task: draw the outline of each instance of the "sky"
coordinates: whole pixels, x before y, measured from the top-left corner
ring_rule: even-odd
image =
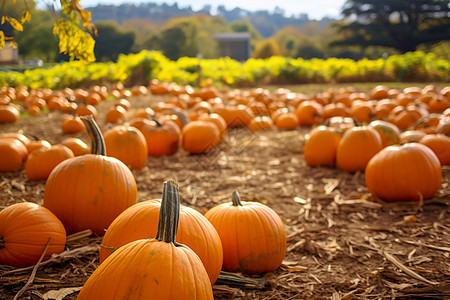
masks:
[[[281,0],[277,1],[271,0],[178,0],[174,1],[148,0],[132,0],[128,1],[120,0],[81,0],[80,3],[83,7],[95,6],[99,4],[109,5],[107,4],[118,5],[125,3],[132,3],[137,4],[143,2],[148,3],[148,2],[160,4],[165,3],[171,5],[177,2],[179,7],[184,7],[191,6],[193,10],[198,10],[202,8],[206,5],[212,5],[212,12],[220,5],[224,5],[227,10],[230,10],[236,7],[250,11],[267,10],[272,13],[277,6],[285,11],[285,16],[297,15],[302,13],[306,13],[310,19],[321,19],[324,17],[331,17],[335,18],[339,17],[339,13],[345,0]]]

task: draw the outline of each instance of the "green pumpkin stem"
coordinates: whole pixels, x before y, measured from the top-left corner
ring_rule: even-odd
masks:
[[[180,209],[180,205],[178,189],[178,184],[172,179],[164,182],[163,194],[162,198],[157,231],[156,238],[157,240],[162,241],[169,243],[172,243],[177,246],[181,244],[176,243],[175,239],[178,227]]]
[[[93,154],[106,156],[106,149],[104,140],[100,128],[91,115],[85,115],[87,116],[82,116],[80,117],[81,119],[85,125],[87,132],[88,133],[91,145],[91,153]]]
[[[238,191],[233,191],[232,196],[232,202],[233,206],[242,206],[241,200],[239,195]]]
[[[5,242],[3,236],[0,235],[0,249],[4,248],[5,246]]]

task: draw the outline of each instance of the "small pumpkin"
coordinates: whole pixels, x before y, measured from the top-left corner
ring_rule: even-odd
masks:
[[[17,139],[11,138],[0,138],[0,172],[7,172],[17,170],[21,168],[24,162],[28,155],[28,151],[25,145]]]
[[[435,153],[439,160],[442,165],[450,165],[450,137],[443,134],[428,134],[419,140],[419,143],[424,145],[428,147]]]
[[[154,299],[163,300],[175,299],[179,300],[192,299],[202,300],[207,299],[213,299],[212,287],[207,273],[200,259],[190,248],[175,241],[178,225],[180,205],[177,184],[173,181],[165,181],[156,237],[152,239],[142,239],[126,244],[110,255],[90,276],[82,288],[78,296],[77,300],[92,299],[107,299],[111,300],[128,299]]]
[[[209,151],[218,145],[221,139],[219,130],[216,125],[210,122],[204,121],[190,121],[187,125],[183,127],[182,134],[182,148],[190,153],[196,154],[205,153]]]
[[[314,100],[306,100],[308,101],[304,101],[298,105],[295,112],[297,116],[299,123],[300,126],[311,126],[319,124],[322,120],[323,106]]]
[[[36,264],[40,258],[48,242],[49,244],[43,259],[44,261],[48,259],[54,254],[58,254],[64,251],[66,240],[66,232],[64,226],[60,221],[51,211],[44,207],[35,203],[27,202],[20,202],[7,207],[0,212],[0,264],[11,265],[17,267],[26,267]]]
[[[26,173],[28,180],[36,180],[47,179],[53,169],[60,163],[67,159],[74,157],[74,154],[71,149],[61,144],[56,144],[49,148],[43,147],[37,149],[29,154],[25,164]]]
[[[397,126],[389,122],[381,120],[375,120],[371,122],[368,125],[376,129],[379,134],[381,138],[383,148],[392,145],[401,143],[400,142],[400,135],[401,133]]]
[[[339,143],[336,154],[336,164],[339,169],[352,173],[359,171],[364,172],[366,166],[369,160],[378,152],[383,148],[381,137],[375,128],[368,126],[357,126],[349,129],[344,133],[342,138]]]
[[[6,105],[0,105],[0,124],[5,123],[11,123],[15,122],[19,119],[20,113],[19,109],[15,106],[10,104]]]
[[[148,152],[147,143],[143,134],[136,127],[121,125],[117,125],[105,131],[104,136],[107,154],[118,159],[127,165],[131,169],[139,169],[143,168],[147,160]]]
[[[71,149],[75,156],[79,156],[90,153],[90,149],[88,145],[82,140],[78,138],[72,137],[67,137],[61,141],[61,144]]]
[[[91,154],[76,157],[65,160],[54,168],[47,180],[44,192],[44,206],[51,210],[61,221],[69,234],[87,229],[91,229],[95,233],[102,236],[110,224],[123,210],[136,203],[137,187],[133,174],[127,166],[118,159],[106,156],[103,137],[97,124],[91,116],[83,116],[91,142]]]
[[[214,207],[205,213],[205,217],[211,222],[216,229],[222,241],[224,261],[223,262],[223,270],[234,272],[241,272],[245,274],[259,274],[274,271],[279,268],[286,254],[286,234],[282,220],[274,210],[263,204],[256,202],[242,202],[237,191],[234,190],[231,203],[224,203]]]
[[[181,137],[181,131],[179,126],[174,121],[162,118],[163,119],[158,119],[150,120],[142,118],[134,118],[128,122],[128,125],[135,127],[142,133],[147,143],[148,155],[155,156],[171,155],[177,152]]]
[[[51,143],[46,140],[37,140],[35,141],[30,141],[26,147],[29,153],[33,152],[35,150],[43,147],[48,149],[52,147]]]
[[[440,190],[442,177],[441,166],[438,158],[432,150],[426,146],[418,143],[408,143],[406,144],[388,146],[373,156],[367,165],[365,172],[365,179],[368,191],[385,201],[419,201],[421,198],[426,199],[431,198]]]
[[[279,114],[274,122],[275,126],[280,130],[295,130],[299,125],[299,123],[297,115],[293,112],[287,112]]]
[[[342,131],[336,128],[320,125],[322,126],[315,127],[306,138],[304,148],[303,150],[304,154],[304,158],[308,166],[314,167],[327,166],[334,166],[336,162],[336,154],[339,143],[342,137]]]
[[[117,249],[130,242],[140,239],[155,237],[157,232],[158,218],[161,207],[161,199],[155,199],[137,203],[127,209],[118,216],[111,224],[105,234],[100,251],[100,264],[113,252]],[[222,267],[223,257],[222,243],[217,232],[210,222],[201,214],[192,208],[180,205],[180,214],[179,225],[176,237],[177,241],[190,247],[199,257],[202,261],[208,273],[211,283],[214,283],[218,277]]]
[[[76,115],[67,114],[62,117],[62,124],[61,126],[63,134],[67,134],[80,133],[85,131],[85,126],[83,122],[80,118],[80,117]]]
[[[253,131],[267,130],[272,129],[274,125],[272,120],[269,116],[263,115],[260,115],[253,117],[249,124],[248,123],[248,128]]]

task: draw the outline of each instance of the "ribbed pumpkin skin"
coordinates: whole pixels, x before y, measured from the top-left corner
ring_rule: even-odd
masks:
[[[67,159],[74,157],[73,151],[69,148],[61,144],[57,144],[52,146],[48,148],[43,147],[32,152],[28,156],[25,166],[26,173],[28,180],[36,180],[47,179],[51,172],[58,164]]]
[[[345,131],[345,132],[338,146],[336,156],[336,163],[338,168],[344,171],[353,173],[359,171],[364,172],[364,171],[369,160],[378,152],[382,149],[382,141],[380,135],[373,127],[367,126],[355,126]]]
[[[200,257],[208,273],[211,283],[215,282],[219,275],[222,267],[223,257],[222,243],[217,232],[210,222],[201,214],[195,210],[185,206],[181,206],[179,225],[176,237],[177,242],[187,245],[190,248]],[[139,239],[150,238],[154,238],[156,235],[161,202],[155,199],[138,203],[130,207],[120,214],[110,225],[103,239],[100,251],[100,264],[111,254],[111,251],[104,247],[113,247],[118,248],[128,243]]]
[[[120,213],[130,206],[136,203],[137,187],[133,174],[123,163],[116,158],[92,154],[87,154],[63,161],[52,171],[47,180],[44,193],[44,206],[51,210],[61,221],[64,225],[68,234],[89,229],[99,235],[103,235],[110,224]]]
[[[104,139],[106,146],[107,155],[118,159],[124,163],[132,169],[141,169],[146,164],[148,152],[147,142],[143,134],[135,127],[119,125],[121,126],[116,126],[108,130],[104,133]]]
[[[369,192],[386,201],[418,201],[420,198],[419,192],[425,199],[431,198],[440,190],[442,175],[440,162],[432,150],[425,146],[417,143],[409,143],[407,144],[390,146],[382,150],[371,159],[368,164],[365,173],[365,179]]]
[[[120,248],[107,258],[94,272],[86,282],[78,296],[77,300],[103,300],[121,300],[125,299],[130,300],[154,299],[156,300],[213,299],[212,288],[206,272],[199,258],[192,250],[185,246],[179,246],[154,239],[142,239],[127,244]]]
[[[247,274],[259,274],[276,270],[281,265],[286,253],[286,235],[283,223],[279,216],[270,208],[260,203],[254,202],[242,202],[242,206],[235,206],[230,203],[225,203],[214,207],[207,212],[205,216],[213,225],[216,229],[222,241],[224,262],[222,270],[234,272],[241,272]]]
[[[17,267],[24,267],[33,265],[37,263],[44,250],[49,238],[51,238],[49,246],[43,259],[44,261],[50,258],[52,254],[57,254],[64,251],[66,240],[66,232],[62,223],[49,210],[44,207],[34,203],[23,202],[14,204],[6,208],[0,212],[0,235],[4,241],[4,248],[0,248],[0,264],[5,264]]]

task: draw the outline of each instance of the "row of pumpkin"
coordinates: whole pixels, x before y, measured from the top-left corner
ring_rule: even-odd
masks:
[[[21,267],[36,264],[44,251],[44,260],[65,249],[66,235],[88,229],[101,236],[105,233],[100,251],[100,266],[90,277],[79,294],[79,299],[139,299],[146,298],[169,299],[213,299],[212,286],[218,277],[221,270],[257,274],[276,270],[282,264],[286,251],[286,235],[282,219],[270,208],[262,203],[241,201],[238,192],[233,192],[231,203],[225,203],[212,208],[204,215],[189,207],[180,206],[177,183],[172,180],[165,182],[161,200],[152,200],[136,203],[137,189],[135,180],[129,168],[119,160],[105,155],[105,145],[99,127],[91,116],[83,116],[83,120],[92,142],[91,153],[69,158],[57,165],[51,172],[45,184],[43,206],[33,203],[19,203],[11,205],[0,212],[0,263]]]

